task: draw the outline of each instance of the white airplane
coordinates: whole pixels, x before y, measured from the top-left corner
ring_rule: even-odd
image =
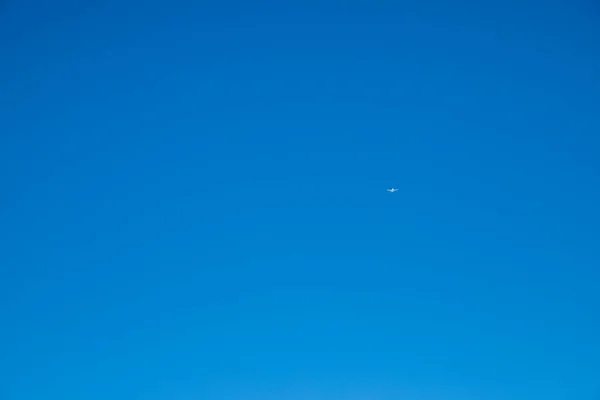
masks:
[[[398,189],[392,188],[390,189],[386,189],[388,192],[393,193],[396,191],[400,190]]]

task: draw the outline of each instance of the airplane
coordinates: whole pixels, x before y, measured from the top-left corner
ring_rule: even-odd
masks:
[[[399,189],[392,188],[390,189],[385,189],[389,192],[392,193],[399,190]]]

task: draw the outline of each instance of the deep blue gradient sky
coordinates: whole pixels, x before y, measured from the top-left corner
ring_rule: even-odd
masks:
[[[293,399],[410,400],[597,399],[600,394],[600,111],[600,8],[591,1],[422,1],[268,2],[4,0],[0,9],[0,383],[0,398],[10,400],[197,400]]]

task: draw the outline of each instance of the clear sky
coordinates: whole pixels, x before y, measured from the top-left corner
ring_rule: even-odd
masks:
[[[600,394],[600,72],[600,6],[588,0],[418,1],[133,1],[3,0],[0,17],[0,398],[10,400],[262,400],[398,400],[597,399]]]

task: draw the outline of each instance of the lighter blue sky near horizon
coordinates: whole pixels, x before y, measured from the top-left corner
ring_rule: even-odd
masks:
[[[599,399],[600,379],[600,188],[600,6],[591,1],[473,1],[221,2],[108,0],[102,2],[6,0],[0,4],[0,280],[0,398],[11,400],[55,399],[234,400],[250,399],[449,400]]]

